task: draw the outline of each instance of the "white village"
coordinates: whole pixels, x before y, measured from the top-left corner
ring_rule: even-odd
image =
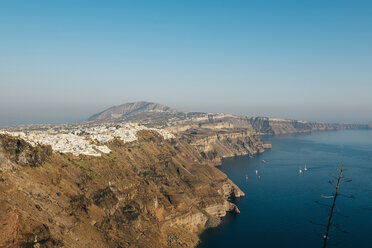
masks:
[[[116,138],[126,143],[132,142],[138,140],[137,132],[141,130],[150,130],[158,132],[164,139],[170,139],[175,137],[173,134],[163,129],[154,128],[150,128],[133,123],[124,123],[124,124],[89,126],[86,127],[82,126],[72,126],[69,128],[50,128],[46,130],[32,130],[14,131],[0,130],[0,134],[5,134],[21,138],[28,142],[33,146],[40,145],[50,145],[54,151],[65,153],[70,153],[76,156],[82,155],[93,156],[101,156],[103,152],[106,154],[112,151],[104,144]]]

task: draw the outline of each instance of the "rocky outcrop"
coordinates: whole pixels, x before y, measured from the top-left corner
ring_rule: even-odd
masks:
[[[198,235],[208,226],[216,225],[221,217],[228,211],[240,212],[231,200],[236,197],[240,197],[245,194],[219,170],[211,165],[210,161],[204,158],[198,150],[184,138],[165,140],[159,133],[152,131],[145,130],[137,132],[138,140],[131,143],[125,143],[117,138],[106,144],[112,152],[99,157],[67,154],[54,152],[46,155],[46,159],[36,159],[28,154],[37,153],[39,148],[34,148],[14,137],[1,136],[0,164],[9,164],[0,169],[0,210],[0,224],[3,228],[0,237],[0,247],[167,247],[194,247],[198,242]],[[27,166],[23,166],[25,162],[16,155],[26,152]],[[224,143],[228,137],[223,135],[219,138]],[[236,134],[232,139],[238,140],[242,134]],[[35,162],[38,167],[30,167]]]
[[[34,167],[41,166],[44,162],[47,156],[51,155],[52,151],[51,146],[36,146],[34,147],[27,142],[22,139],[18,138],[14,138],[7,135],[0,135],[0,159],[2,158],[3,161],[8,160],[19,165],[24,166],[29,166]],[[0,169],[2,166],[0,164]]]
[[[210,161],[216,165],[220,165],[223,158],[246,155],[253,156],[260,153],[264,152],[264,145],[257,133],[253,131],[241,130],[229,131],[211,132],[207,130],[199,129],[197,130],[190,130],[182,135],[188,138],[188,143],[194,146],[200,153],[202,157]],[[265,147],[269,148],[268,146]]]
[[[253,129],[257,131],[258,133],[268,135],[273,135],[274,133],[270,124],[269,118],[267,117],[253,117],[248,119],[249,123],[251,124]]]
[[[35,223],[36,222],[29,223],[24,217],[18,208],[12,207],[7,208],[1,208],[2,212],[0,216],[0,221],[2,224],[2,228],[0,234],[0,247],[18,247],[25,248],[32,247],[49,248],[53,248],[64,247],[64,242],[61,240],[55,239],[51,233],[49,226],[45,224]]]

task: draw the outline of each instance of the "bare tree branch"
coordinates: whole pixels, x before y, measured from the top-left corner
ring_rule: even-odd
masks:
[[[343,177],[344,168],[343,170],[343,164],[341,164],[339,169],[338,167],[337,170],[338,172],[339,170],[339,175],[337,181],[336,189],[335,193],[333,197],[333,202],[331,208],[330,214],[328,220],[327,228],[326,229],[326,233],[324,236],[324,241],[323,248],[326,248],[329,236],[329,232],[332,225],[332,219],[334,211],[336,205],[336,201],[339,194],[338,192],[340,187],[341,181],[341,180]],[[335,226],[334,224],[333,226]],[[336,227],[337,229],[337,226]]]

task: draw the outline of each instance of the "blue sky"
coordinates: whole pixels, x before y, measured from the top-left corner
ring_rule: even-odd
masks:
[[[0,0],[0,125],[31,123],[80,121],[112,105],[141,100],[153,101],[181,109],[290,118],[319,121],[372,123],[372,1],[313,0],[309,1],[162,1],[48,1],[34,1]]]

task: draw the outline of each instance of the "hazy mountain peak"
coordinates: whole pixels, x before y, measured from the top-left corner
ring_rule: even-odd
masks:
[[[119,119],[124,118],[131,115],[149,112],[176,112],[178,111],[174,109],[167,106],[155,103],[143,101],[127,103],[124,104],[111,107],[99,113],[95,114],[88,119],[91,120],[102,120]]]

